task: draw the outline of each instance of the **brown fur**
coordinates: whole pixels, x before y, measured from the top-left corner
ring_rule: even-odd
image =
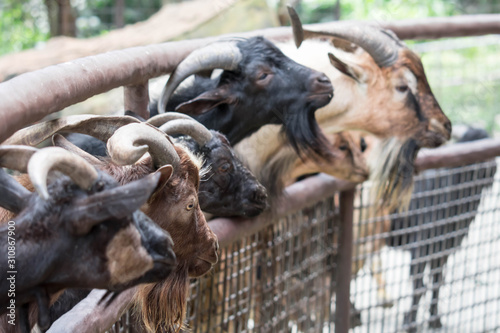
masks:
[[[217,238],[210,229],[199,207],[197,200],[197,195],[200,179],[200,172],[198,164],[194,163],[191,156],[180,147],[175,147],[180,159],[180,164],[171,177],[165,184],[161,184],[142,208],[145,213],[161,227],[169,232],[174,242],[174,249],[179,265],[178,269],[171,274],[168,279],[160,283],[148,285],[139,289],[135,297],[135,308],[143,313],[142,318],[145,327],[153,333],[157,327],[165,328],[167,332],[173,332],[183,325],[185,315],[189,277],[198,277],[208,272],[217,261]],[[107,172],[122,184],[141,178],[155,171],[150,158],[146,158],[132,166],[119,166],[104,160],[97,167]],[[194,205],[193,211],[187,211],[186,207],[192,201]]]
[[[186,310],[186,302],[189,292],[189,283],[188,270],[186,266],[179,265],[176,270],[165,280],[159,283],[143,285],[135,296],[134,302],[135,310],[139,313],[138,317],[141,317],[147,331],[152,332],[178,332],[185,327],[184,322]]]
[[[143,312],[144,325],[149,328],[160,327],[178,328],[182,326],[185,315],[189,278],[200,276],[208,272],[217,261],[217,238],[209,228],[197,202],[197,195],[200,179],[199,161],[193,161],[193,157],[178,146],[174,147],[180,158],[180,165],[169,180],[164,184],[160,184],[148,201],[141,209],[161,227],[169,232],[174,242],[174,249],[179,265],[176,271],[172,272],[167,280],[141,288],[135,296],[135,307]],[[98,168],[108,173],[122,185],[142,178],[156,171],[150,158],[145,158],[133,166],[120,166],[103,159],[99,161],[83,152],[81,155]],[[194,206],[192,213],[186,212],[189,197],[193,200]],[[20,178],[21,184],[31,190],[33,189],[28,179]]]
[[[369,174],[368,166],[360,146],[360,141],[362,137],[361,132],[345,132],[330,134],[326,136],[331,145],[332,153],[335,157],[330,161],[321,160],[317,161],[309,159],[302,160],[297,158],[285,183],[288,184],[300,176],[315,173],[322,172],[344,180],[355,182],[363,182],[368,178]]]
[[[335,96],[330,103],[315,113],[318,123],[326,135],[346,130],[358,130],[368,132],[383,140],[388,145],[385,150],[392,148],[397,149],[397,156],[388,161],[382,156],[375,155],[370,162],[371,170],[376,165],[378,170],[387,169],[378,185],[381,186],[380,197],[394,204],[402,197],[407,197],[411,190],[411,181],[408,182],[411,161],[401,161],[398,157],[408,157],[400,148],[411,141],[422,147],[436,147],[449,138],[451,126],[433,95],[426,78],[423,66],[418,55],[406,48],[401,49],[397,63],[390,67],[381,68],[376,65],[372,57],[360,48],[347,52],[334,48],[328,43],[317,41],[305,41],[298,51],[293,44],[279,45],[285,54],[300,63],[325,73],[329,78],[335,88]],[[239,144],[236,149],[240,155],[245,157],[253,174],[260,174],[269,160],[280,153],[284,147],[284,142],[280,136],[277,126],[266,126]],[[357,81],[337,70],[328,60],[327,52],[332,53],[352,69]],[[410,89],[404,93],[396,88],[407,85]],[[398,148],[390,143],[392,137],[400,143]]]
[[[131,225],[126,228],[118,232],[106,248],[106,255],[108,262],[108,267],[112,284],[122,284],[140,277],[143,273],[153,268],[153,259],[141,245],[141,238],[139,233],[135,227]],[[143,269],[139,270],[140,266]]]

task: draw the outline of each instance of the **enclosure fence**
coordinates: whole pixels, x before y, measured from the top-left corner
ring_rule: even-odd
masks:
[[[461,144],[459,155],[451,146],[438,149],[433,156],[421,156],[420,160],[430,160],[431,166],[449,162],[449,167],[428,170],[415,177],[414,193],[408,210],[401,212],[380,211],[369,201],[369,185],[357,186],[355,190],[335,191],[325,196],[324,191],[335,186],[336,180],[323,174],[293,185],[297,189],[289,188],[291,196],[296,196],[304,188],[319,192],[322,197],[296,211],[279,218],[268,218],[270,223],[244,237],[222,240],[221,261],[212,274],[192,282],[188,308],[187,322],[191,332],[343,332],[351,328],[356,332],[425,332],[443,326],[444,332],[493,332],[500,329],[500,262],[496,259],[500,249],[500,175],[496,174],[496,162],[493,156],[500,155],[500,139]],[[142,332],[125,323],[130,314],[126,313],[110,332]],[[351,249],[352,257],[345,266],[341,254],[344,249]],[[458,159],[450,164],[450,153]],[[350,309],[349,321],[345,318],[346,309]],[[475,158],[479,162],[469,164]]]
[[[448,332],[488,332],[500,329],[500,264],[495,256],[499,249],[500,190],[494,157],[500,155],[500,140],[485,140],[480,142],[436,149],[419,156],[417,166],[422,173],[415,178],[415,192],[408,210],[400,213],[383,211],[371,203],[367,194],[369,184],[358,186],[323,175],[312,177],[288,187],[273,216],[268,214],[255,220],[237,219],[217,219],[209,223],[218,236],[221,244],[221,261],[212,273],[192,282],[187,319],[188,327],[195,332],[346,332],[352,327],[355,332],[426,331],[441,324]],[[76,102],[118,86],[125,86],[125,108],[144,114],[148,102],[147,79],[172,71],[176,64],[193,49],[211,42],[213,38],[130,49],[87,58],[22,75],[0,85],[0,97],[4,101],[0,111],[0,139],[5,139],[15,130]],[[133,332],[131,314],[127,311],[133,290],[122,293],[107,310],[96,303],[99,293],[95,292],[78,308],[61,318],[62,324],[55,323],[49,332],[61,332],[60,326],[75,332],[96,332],[109,327],[123,314],[109,332]],[[449,20],[454,28],[444,32],[445,18],[435,24],[400,25],[400,36],[416,37],[457,36],[466,31],[473,35],[498,31],[498,17],[487,16],[494,27],[489,29],[470,18],[464,24],[465,30],[456,29],[460,24],[455,17]],[[442,65],[436,58],[423,56],[431,85],[440,99],[446,100],[449,86],[464,86],[453,82],[434,83],[437,78],[450,77],[447,72],[433,75]],[[471,100],[464,109],[494,107],[499,76],[489,75],[486,93],[493,98]],[[273,38],[290,38],[290,30],[270,29],[260,33]],[[54,93],[42,95],[39,87],[49,88]],[[466,80],[479,78],[466,70]],[[498,47],[497,42],[491,42],[492,48]],[[461,94],[471,93],[465,87]]]

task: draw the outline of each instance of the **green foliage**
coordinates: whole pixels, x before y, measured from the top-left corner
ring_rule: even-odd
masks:
[[[500,88],[500,71],[497,64],[500,51],[500,45],[490,45],[488,46],[473,47],[461,49],[426,53],[422,55],[422,59],[430,85],[443,110],[454,124],[469,124],[479,126],[490,132],[500,130],[495,123],[495,117],[500,114],[498,107],[500,103],[500,96],[498,92]]]
[[[86,5],[84,8],[78,9],[78,16],[79,18],[77,24],[79,37],[89,37],[103,34],[103,31],[108,31],[115,28],[114,22],[115,6],[116,0],[86,0]],[[160,9],[162,6],[162,0],[125,0],[124,17],[125,24],[131,24],[145,20]]]
[[[447,16],[460,14],[459,8],[457,7],[455,2],[446,0],[396,0],[341,0],[341,19],[364,20],[390,20],[416,18],[435,16]],[[299,8],[299,14],[305,23],[314,23],[328,21],[332,21],[336,0],[303,0]]]
[[[43,29],[43,25],[41,26],[33,12],[37,12],[40,8],[26,1],[4,0],[0,7],[0,41],[0,55],[34,47],[39,42],[49,39],[48,29]]]

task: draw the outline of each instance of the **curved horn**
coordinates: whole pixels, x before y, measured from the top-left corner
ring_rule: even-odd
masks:
[[[165,113],[156,115],[146,121],[146,123],[150,124],[156,127],[160,127],[161,126],[167,122],[172,120],[179,119],[195,120],[195,119],[188,115],[182,113],[176,112],[167,112]]]
[[[159,128],[162,131],[169,135],[175,135],[180,134],[187,135],[191,137],[201,146],[205,146],[213,137],[211,132],[204,126],[196,120],[178,119],[166,123]]]
[[[158,128],[162,131],[169,135],[183,134],[190,136],[201,146],[206,145],[213,137],[212,133],[203,125],[193,118],[185,114],[176,112],[169,112],[152,117],[146,122]]]
[[[136,123],[127,125],[119,128],[107,142],[108,151],[113,161],[118,164],[123,165],[128,165],[133,164],[139,160],[148,150],[154,162],[155,167],[160,167],[167,164],[172,164],[174,169],[180,164],[180,159],[173,145],[164,133],[149,124],[143,123]]]
[[[76,115],[61,118],[36,124],[18,131],[3,143],[6,144],[20,144],[34,146],[51,137],[58,132],[75,132],[92,136],[105,142],[118,128],[131,123],[140,123],[138,119],[128,116],[107,116],[85,115]]]
[[[331,29],[331,31],[316,31],[304,30],[297,14],[293,8],[288,5],[288,10],[290,17],[296,46],[299,47],[304,39],[317,38],[325,36],[329,36],[343,39],[351,42],[363,48],[374,60],[379,67],[387,67],[392,65],[397,61],[398,57],[399,51],[405,45],[391,32],[374,26],[359,24],[357,25],[340,23]]]
[[[159,113],[165,113],[168,100],[181,82],[191,75],[204,70],[215,69],[233,70],[237,69],[242,58],[242,54],[234,41],[227,41],[223,42],[217,42],[196,50],[187,56],[177,67],[171,75],[168,81],[162,91],[158,105],[158,109]]]
[[[57,170],[67,175],[82,189],[87,190],[94,184],[98,177],[98,172],[90,163],[86,162],[83,158],[58,147],[47,147],[40,150],[34,154],[29,161],[28,166],[28,173],[31,181],[34,187],[41,197],[46,201],[49,197],[47,186],[47,177],[50,170]]]
[[[26,174],[29,160],[38,150],[38,149],[31,147],[26,146],[10,145],[0,145],[0,167],[4,167],[12,170],[16,170]]]

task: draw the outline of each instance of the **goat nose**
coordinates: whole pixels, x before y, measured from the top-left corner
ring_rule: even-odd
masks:
[[[330,80],[324,73],[318,72],[314,72],[311,77],[311,81],[310,82],[311,86],[310,86],[312,94],[328,94],[333,95],[333,93],[334,89]]]
[[[331,84],[330,80],[329,79],[325,74],[321,73],[320,74],[316,79],[318,82],[322,83]]]
[[[446,130],[450,133],[452,132],[452,126],[451,121],[448,120],[445,124],[444,126]]]
[[[267,200],[267,192],[264,186],[256,186],[258,187],[254,188],[252,196],[253,201],[258,202],[262,202]]]

